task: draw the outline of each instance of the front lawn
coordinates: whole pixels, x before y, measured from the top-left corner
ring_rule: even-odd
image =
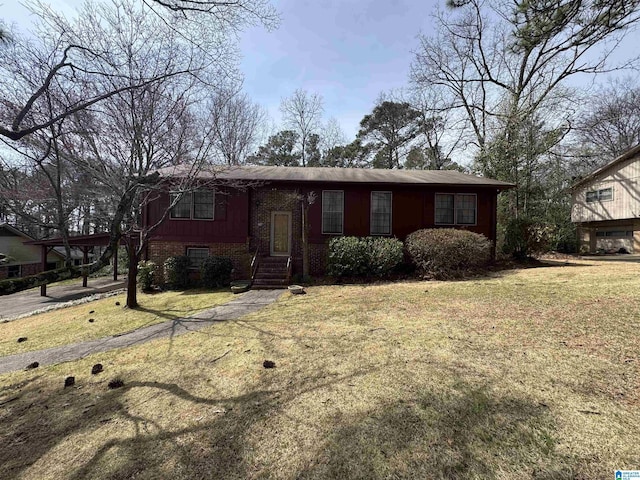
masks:
[[[0,356],[8,355],[47,348],[119,334],[154,324],[196,314],[201,311],[232,300],[233,294],[227,290],[219,291],[192,290],[184,292],[171,291],[154,294],[138,293],[140,307],[136,309],[125,309],[126,294],[114,296],[95,301],[19,319],[0,324]],[[18,338],[28,339],[19,343]]]
[[[639,469],[640,393],[640,263],[575,262],[570,265],[502,272],[491,278],[460,281],[314,287],[299,297],[285,293],[277,303],[240,320],[223,322],[198,332],[46,368],[0,376],[0,478],[77,479],[305,478],[546,479],[612,479],[614,469]],[[117,377],[125,381],[122,388],[110,390],[107,382]],[[75,375],[76,386],[64,389],[64,378]],[[103,363],[104,373],[91,375],[92,364]],[[263,360],[274,360],[276,368],[264,369]]]

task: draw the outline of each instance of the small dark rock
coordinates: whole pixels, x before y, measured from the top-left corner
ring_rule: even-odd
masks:
[[[274,368],[275,368],[276,365],[275,362],[269,360],[265,360],[263,363],[263,367],[267,369]]]
[[[75,377],[71,376],[70,376],[65,379],[64,386],[65,388],[73,386],[75,383]]]
[[[90,313],[88,314],[91,314],[96,313],[94,312],[96,311],[92,310],[88,312]]]
[[[121,305],[119,301],[116,301],[115,304],[116,306],[120,306]]]
[[[90,323],[94,323],[95,320],[92,318],[91,318],[87,321]]]
[[[117,378],[112,380],[108,383],[108,388],[111,389],[115,389],[120,388],[124,386],[124,382],[121,379]]]
[[[91,372],[94,375],[100,373],[103,371],[103,365],[99,363],[93,366]]]
[[[25,368],[28,369],[34,369],[39,367],[39,362],[34,362],[30,364]]]
[[[28,337],[19,337],[17,340],[18,343],[21,343],[27,341]]]

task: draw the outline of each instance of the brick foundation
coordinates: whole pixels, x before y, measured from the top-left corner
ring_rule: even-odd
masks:
[[[234,266],[234,270],[232,276],[233,279],[246,279],[250,277],[250,266],[252,255],[248,249],[248,243],[203,243],[195,244],[180,242],[150,241],[148,247],[148,259],[156,263],[159,267],[156,279],[158,283],[162,282],[163,277],[162,266],[166,259],[173,256],[177,256],[186,255],[187,248],[209,248],[209,255],[224,256],[231,258]]]

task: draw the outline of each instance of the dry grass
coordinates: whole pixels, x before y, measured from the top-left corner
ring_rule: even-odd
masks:
[[[138,293],[140,307],[134,310],[125,308],[125,294],[113,296],[92,302],[40,314],[0,324],[0,355],[8,355],[52,347],[119,334],[161,322],[195,314],[203,310],[230,301],[233,295],[230,291],[212,291],[193,290],[184,292],[165,292],[151,295]],[[27,341],[18,343],[17,338],[26,337]]]
[[[409,282],[398,285],[316,287],[303,296],[284,295],[276,304],[248,317],[183,336],[59,365],[0,377],[0,478],[103,479],[277,478],[582,479],[611,478],[614,468],[640,468],[637,434],[640,429],[639,343],[640,263],[576,262],[572,265],[507,272],[492,278],[455,282]],[[125,387],[109,391],[107,383],[119,376]],[[76,387],[63,390],[66,375],[76,376]],[[91,365],[102,362],[106,372],[91,376]],[[277,362],[274,370],[261,367],[265,358]]]

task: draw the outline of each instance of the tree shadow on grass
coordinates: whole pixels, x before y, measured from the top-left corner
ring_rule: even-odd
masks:
[[[550,479],[574,478],[574,462],[556,453],[553,422],[545,407],[533,402],[513,397],[493,398],[486,389],[460,383],[458,393],[425,392],[411,400],[384,405],[351,419],[327,438],[312,464],[299,472],[296,478],[307,479],[335,478],[366,479],[400,478],[459,479],[501,479],[506,474],[516,475],[521,472],[523,478]]]
[[[21,396],[0,418],[4,439],[0,454],[0,478],[16,478],[24,476],[33,464],[61,445],[67,450],[104,425],[110,426],[84,456],[76,456],[62,477],[77,480],[92,478],[266,478],[360,478],[499,479],[503,473],[541,479],[575,478],[575,463],[557,453],[554,440],[555,426],[547,408],[525,398],[492,394],[487,387],[458,382],[452,388],[424,389],[418,394],[400,396],[400,401],[380,404],[366,411],[330,416],[321,424],[318,437],[308,441],[311,452],[304,451],[307,466],[297,470],[282,469],[278,462],[280,451],[267,452],[268,465],[256,460],[252,427],[276,417],[287,418],[286,408],[300,398],[348,384],[382,369],[393,371],[395,365],[366,365],[347,374],[328,379],[321,371],[315,376],[283,378],[275,387],[273,377],[266,373],[244,394],[233,397],[199,396],[172,382],[132,381],[116,390],[89,393],[88,389],[58,390],[36,381],[12,386]],[[162,395],[167,415],[178,418],[175,408],[196,409],[203,415],[184,426],[163,427],[154,412],[142,414],[125,394],[136,389],[147,389],[137,401],[146,402]],[[317,426],[318,418],[310,417],[309,421]]]

